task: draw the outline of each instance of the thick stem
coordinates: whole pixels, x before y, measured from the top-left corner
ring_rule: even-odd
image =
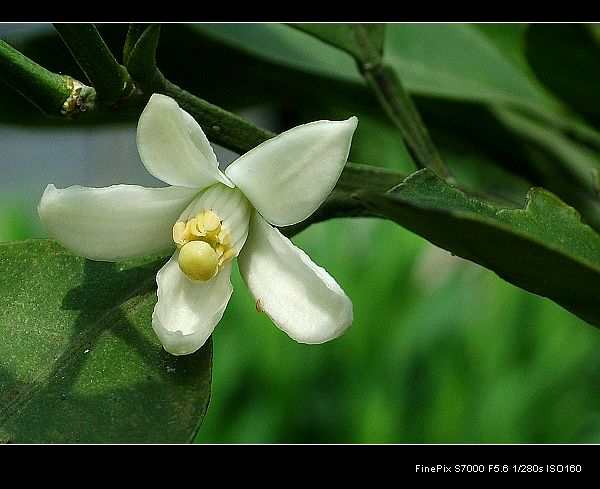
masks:
[[[116,104],[123,95],[127,95],[131,90],[129,75],[123,66],[118,63],[102,39],[95,26],[91,24],[54,24],[55,28],[96,91],[98,99],[107,104]]]
[[[64,103],[70,97],[72,88],[71,79],[47,70],[22,54],[0,39],[0,79],[16,90],[46,114],[53,115],[61,115]]]

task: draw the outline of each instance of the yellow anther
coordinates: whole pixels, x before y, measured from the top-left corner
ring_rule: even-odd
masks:
[[[226,250],[219,256],[218,261],[219,267],[222,267],[229,262],[235,257],[237,256],[237,252],[233,247],[232,249],[231,247]]]
[[[237,251],[231,246],[231,236],[228,230],[222,227],[223,223],[217,213],[211,210],[206,210],[185,222],[177,222],[173,227],[173,239],[180,251],[178,262],[181,270],[193,281],[205,281],[211,278],[237,255]]]
[[[193,219],[188,220],[185,225],[185,235],[187,240],[189,241],[195,239],[192,237],[196,236],[200,236],[200,232],[199,234],[197,227],[197,222],[196,218],[191,218]]]
[[[180,249],[185,243],[185,232],[186,224],[182,222],[177,222],[173,227],[173,240]]]
[[[218,215],[212,210],[208,210],[198,214],[197,219],[199,226],[203,229],[208,233],[212,233],[217,234],[221,229],[221,222]]]
[[[206,281],[215,276],[219,270],[219,259],[214,249],[207,243],[203,241],[191,241],[183,246],[180,250],[178,260],[179,266],[183,273],[188,276],[191,280],[198,282]]]
[[[221,230],[216,236],[216,241],[221,244],[226,245],[230,245],[231,242],[231,238],[230,233],[224,230]]]

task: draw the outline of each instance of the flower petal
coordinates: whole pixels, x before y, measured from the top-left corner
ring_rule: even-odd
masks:
[[[302,251],[276,229],[271,226],[257,213],[253,211],[250,223],[250,229],[247,241],[238,258],[238,262],[241,275],[253,296],[257,301],[257,308],[265,312],[278,327],[298,342],[315,344],[325,342],[339,336],[351,325],[353,317],[352,303],[334,279],[322,268],[318,266]]]
[[[242,190],[251,203],[267,221],[274,225],[281,226],[294,224],[303,220],[315,211],[330,193],[337,182],[348,157],[352,136],[357,125],[357,117],[352,117],[344,121],[318,121],[298,126],[264,142],[236,160],[225,171],[226,175]]]
[[[233,290],[230,280],[231,264],[227,265],[213,278],[205,282],[196,283],[188,279],[180,270],[177,260],[178,250],[158,273],[156,278],[158,286],[158,301],[153,311],[152,320],[153,329],[162,343],[165,350],[174,355],[184,355],[192,353],[201,347],[212,333],[216,325],[222,317]]]
[[[110,261],[115,261],[150,254],[173,245],[172,238],[172,227],[179,215],[195,196],[198,190],[181,187],[151,188],[129,185],[118,185],[102,188],[94,188],[75,186],[60,190],[51,184],[45,189],[38,207],[40,218],[51,236],[72,252],[90,259]]]
[[[195,216],[200,212],[210,209],[217,213],[223,221],[223,225],[230,233],[233,247],[239,252],[244,245],[248,234],[248,226],[251,208],[249,203],[239,189],[235,188],[232,189],[220,184],[216,184],[208,188],[204,191],[183,211],[178,220],[184,222]]]
[[[137,147],[143,163],[152,175],[169,184],[197,188],[202,188],[217,182],[221,182],[229,186],[233,186],[227,177],[219,170],[217,160],[212,148],[200,126],[191,115],[179,107],[175,100],[165,95],[153,94],[140,117],[137,129]]]

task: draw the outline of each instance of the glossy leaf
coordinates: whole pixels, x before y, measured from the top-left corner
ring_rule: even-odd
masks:
[[[156,300],[155,275],[167,258],[161,257],[117,264],[91,261],[70,254],[52,240],[32,240],[0,245],[0,338],[0,441],[20,443],[183,443],[193,439],[206,411],[210,395],[212,351],[210,343],[196,354],[184,357],[174,357],[165,352],[152,330],[150,318]]]
[[[553,101],[535,88],[527,76],[473,25],[463,24],[445,24],[390,24],[386,30],[385,53],[384,59],[398,71],[408,89],[416,93],[454,99],[500,103],[510,103],[530,107],[534,105],[552,105]]]
[[[415,173],[386,194],[367,193],[358,196],[362,202],[385,217],[393,220],[439,246],[494,271],[504,279],[528,291],[548,297],[590,323],[600,327],[600,235],[581,221],[579,214],[553,194],[541,188],[530,189],[524,209],[498,209],[482,201],[469,197],[461,191],[448,185],[429,170],[425,169]]]
[[[530,68],[526,67],[521,45],[522,29],[502,29],[503,37],[487,28],[464,24],[386,24],[383,62],[392,66],[421,109],[424,101],[434,108],[438,102],[453,103],[453,109],[439,115],[450,127],[461,114],[465,103],[471,106],[480,105],[492,110],[494,115],[511,111],[518,118],[517,108],[537,125],[553,132],[552,146],[561,146],[571,154],[595,151],[600,145],[597,133],[564,110],[563,106],[533,77]],[[358,71],[355,66],[348,65],[349,58],[344,52],[332,50],[331,46],[321,43],[321,49],[316,48],[314,37],[305,35],[302,42],[301,32],[288,26],[255,24],[251,26],[222,24],[216,25],[205,24],[193,27],[196,31],[230,46],[277,65],[294,68],[340,80],[351,81]],[[565,160],[563,151],[558,159],[551,152],[541,171],[554,176],[568,166],[567,173],[579,173],[580,161]],[[520,148],[526,150],[521,161],[510,161],[511,169],[528,174],[539,173],[539,165],[529,163],[529,148]],[[506,129],[525,142],[540,146],[539,138],[522,126],[507,124]],[[486,129],[471,119],[466,121],[470,134]],[[553,191],[560,192],[558,184],[565,179],[559,174],[551,185]],[[427,124],[430,111],[425,106],[421,113]],[[496,163],[503,167],[508,159],[501,159]],[[320,93],[324,98],[331,97],[330,91]],[[551,150],[548,143],[543,145],[543,152]],[[289,95],[299,97],[297,89]],[[540,180],[533,180],[533,184],[541,184]],[[362,87],[356,82],[357,91]],[[345,100],[356,100],[355,96]],[[313,100],[320,95],[312,95]]]

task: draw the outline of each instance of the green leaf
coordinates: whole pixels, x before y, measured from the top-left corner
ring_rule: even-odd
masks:
[[[552,99],[538,90],[528,77],[493,43],[473,25],[463,24],[389,24],[386,30],[386,38],[384,52],[384,60],[396,69],[409,90],[415,93],[446,98],[489,103],[510,103],[525,107],[552,106],[556,105]]]
[[[523,26],[514,26],[492,29],[483,25],[455,24],[403,24],[393,23],[386,25],[383,62],[392,66],[420,109],[424,100],[431,99],[433,104],[441,99],[457,103],[480,104],[503,110],[517,107],[544,126],[554,130],[556,139],[569,143],[587,145],[596,149],[600,147],[599,134],[567,112],[562,104],[532,76],[531,70],[526,64],[523,46]],[[260,81],[272,98],[284,96],[284,100],[303,98],[301,103],[306,103],[306,98],[334,97],[336,92],[332,82],[340,84],[338,92],[344,92],[346,104],[359,98],[364,84],[351,57],[341,51],[289,26],[273,24],[202,24],[188,26],[196,33],[260,59],[269,61],[272,66],[265,65],[260,72],[277,73]],[[323,86],[323,79],[305,80],[300,72],[288,79],[289,70],[277,69],[277,65],[331,78],[326,90],[311,93],[302,89],[302,84],[317,83]],[[286,79],[285,88],[274,90],[269,84],[282,77]],[[444,115],[452,123],[459,105]],[[354,85],[357,91],[348,96],[348,85]],[[509,129],[519,135],[520,128],[513,126]],[[427,123],[427,111],[422,110],[423,116]],[[527,130],[523,135],[529,139],[531,135]],[[228,84],[226,78],[220,86]],[[349,82],[342,86],[341,80]]]
[[[463,24],[417,24],[391,23],[386,25],[384,44],[384,61],[393,67],[410,92],[430,96],[488,103],[512,103],[526,107],[541,106],[556,107],[556,102],[538,89],[525,74],[485,35],[473,25]],[[213,38],[261,58],[286,66],[343,80],[362,83],[352,59],[344,53],[288,26],[276,24],[198,24],[195,29]]]
[[[600,229],[600,201],[594,191],[593,173],[600,170],[600,154],[587,145],[578,143],[562,134],[557,129],[514,111],[498,109],[493,112],[502,123],[525,141],[529,147],[539,152],[540,157],[531,156],[528,163],[537,173],[537,183],[557,194],[564,200],[578,209],[587,221],[596,229]]]
[[[470,198],[463,192],[450,186],[429,170],[424,169],[415,173],[386,194],[365,193],[358,196],[361,202],[384,217],[391,219],[439,246],[494,271],[502,278],[526,290],[549,298],[595,326],[600,326],[600,235],[581,221],[578,212],[551,193],[541,188],[532,188],[528,194],[525,209],[498,209],[480,200]]]
[[[472,25],[479,31],[483,33],[494,45],[498,49],[522,71],[528,74],[533,74],[526,58],[524,47],[524,39],[525,33],[528,27],[527,23],[480,23]]]
[[[382,54],[384,39],[385,24],[335,23],[337,24],[317,23],[292,24],[292,25],[326,42],[331,45],[343,50],[364,63],[379,63]]]
[[[539,79],[565,102],[598,126],[600,122],[600,86],[598,82],[600,75],[600,47],[592,31],[582,24],[533,24],[528,27],[526,34],[526,52],[528,61]]]
[[[31,240],[0,245],[0,343],[0,441],[22,443],[184,443],[193,439],[206,411],[210,395],[212,348],[209,344],[191,356],[175,357],[165,352],[154,334],[150,322],[153,307],[156,301],[155,274],[165,261],[165,256],[117,264],[91,261],[69,254],[52,240]]]
[[[566,111],[564,106],[537,82],[525,63],[520,40],[523,33],[521,25],[518,29],[503,29],[504,41],[498,41],[501,36],[481,26],[464,24],[393,24],[386,25],[383,62],[391,66],[401,79],[405,87],[417,102],[420,110],[424,100],[432,99],[432,104],[442,99],[457,103],[479,104],[493,108],[505,110],[518,108],[547,128],[553,128],[557,140],[596,148],[600,147],[598,134]],[[210,38],[273,64],[330,77],[338,83],[342,80],[354,83],[359,90],[358,70],[348,55],[327,45],[316,43],[316,39],[288,26],[255,24],[251,25],[205,24],[190,27]],[[443,115],[451,125],[456,113],[456,109]],[[301,89],[296,88],[286,99],[298,98]],[[509,129],[519,135],[520,128],[512,125]],[[427,110],[422,110],[423,117],[427,123]],[[317,98],[322,92],[318,91],[312,97]],[[332,91],[327,91],[324,97],[331,96]],[[526,131],[523,136],[530,138],[531,134]],[[356,95],[345,100],[356,100]]]

